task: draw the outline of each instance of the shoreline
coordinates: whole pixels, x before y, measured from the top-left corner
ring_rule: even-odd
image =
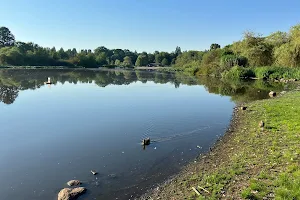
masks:
[[[223,136],[218,139],[212,146],[210,149],[210,151],[200,154],[194,159],[196,161],[192,162],[192,161],[182,168],[178,173],[171,176],[166,180],[163,182],[156,185],[156,187],[149,190],[144,194],[138,198],[137,197],[138,200],[159,199],[168,199],[165,195],[162,197],[160,197],[161,192],[165,192],[162,189],[166,187],[171,183],[176,184],[180,179],[184,179],[188,176],[193,176],[195,167],[203,166],[204,169],[206,164],[211,162],[209,161],[214,159],[213,157],[216,153],[218,151],[222,148],[223,145],[226,145],[227,141],[231,139],[232,135],[237,127],[236,123],[237,123],[239,112],[239,107],[244,105],[244,103],[237,103],[234,107],[233,109],[231,118],[228,127]]]
[[[297,133],[300,129],[298,125],[297,113],[293,114],[300,107],[297,103],[300,93],[298,90],[285,93],[281,93],[278,97],[245,103],[237,104],[233,110],[232,118],[225,134],[215,143],[210,151],[197,157],[196,162],[190,163],[179,172],[143,195],[139,198],[140,200],[153,199],[273,199],[278,196],[288,199],[298,198],[296,191],[281,179],[282,176],[288,176],[291,183],[299,179],[300,167],[296,164],[300,162],[300,150],[295,151],[300,145]],[[285,120],[291,120],[285,123],[292,123],[293,128],[287,130],[281,122]],[[258,122],[263,119],[266,123],[266,127],[262,131],[258,126]],[[276,113],[287,112],[284,116],[277,116]],[[238,108],[244,105],[248,107],[245,111]],[[198,194],[191,187],[197,188]]]

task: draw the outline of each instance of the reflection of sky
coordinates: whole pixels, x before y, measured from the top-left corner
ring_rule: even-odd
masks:
[[[29,137],[20,133],[20,128],[32,136],[39,135],[41,130],[44,133],[58,133],[63,128],[71,132],[77,130],[87,130],[86,125],[96,128],[99,125],[107,126],[107,123],[117,123],[119,127],[128,123],[142,123],[146,121],[157,120],[162,120],[166,123],[182,122],[189,121],[199,121],[193,118],[196,117],[207,123],[212,120],[216,122],[223,121],[224,113],[230,113],[233,103],[230,103],[229,97],[221,97],[218,95],[207,93],[203,86],[187,86],[183,85],[179,88],[175,88],[173,84],[156,84],[152,82],[148,82],[144,84],[140,82],[136,82],[129,85],[109,85],[104,88],[93,84],[71,84],[69,83],[53,85],[51,87],[45,86],[36,90],[31,90],[21,91],[18,97],[14,103],[10,105],[0,104],[1,113],[0,120],[3,124],[1,129],[6,132],[20,134],[20,137]],[[215,115],[212,119],[204,116]],[[17,143],[18,139],[22,144],[20,138],[15,138]]]
[[[57,182],[62,183],[75,176],[87,179],[85,172],[90,170],[92,166],[104,173],[125,173],[129,170],[137,169],[142,166],[146,169],[161,159],[175,153],[177,148],[182,149],[210,145],[217,135],[222,134],[230,119],[233,105],[230,98],[208,93],[203,86],[191,86],[181,85],[178,89],[172,84],[156,84],[152,82],[143,83],[137,82],[127,85],[109,85],[105,87],[100,87],[95,84],[69,83],[45,86],[35,90],[20,91],[18,97],[14,103],[10,105],[0,104],[1,139],[0,144],[1,159],[0,168],[0,184],[18,185],[20,181],[26,182],[27,186],[17,187],[17,192],[13,192],[4,188],[1,192],[9,195],[26,194],[26,187],[30,192],[32,188],[42,189],[40,185],[36,185],[36,179],[43,180],[52,180],[42,187],[50,187],[49,193],[57,188]],[[161,144],[157,142],[157,153],[146,152],[152,159],[143,160],[144,156],[138,143],[146,136],[163,140]],[[8,177],[12,175],[18,176],[18,180],[12,180]],[[178,140],[167,140],[175,136],[180,136]],[[43,198],[48,199],[52,194],[48,194]],[[29,180],[26,174],[31,174],[32,178]],[[18,199],[17,195],[10,199]],[[210,129],[201,129],[208,126]],[[127,182],[123,180],[119,184]],[[188,135],[195,132],[193,136]],[[121,152],[125,152],[124,156]]]

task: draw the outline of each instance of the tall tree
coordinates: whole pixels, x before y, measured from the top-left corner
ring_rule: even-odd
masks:
[[[155,58],[154,54],[150,54],[152,53],[148,54],[148,62],[150,63],[154,63],[155,62]]]
[[[146,66],[148,63],[148,59],[146,55],[139,55],[136,61],[135,65],[138,66]]]
[[[72,56],[70,57],[75,57],[77,55],[77,51],[76,48],[73,48],[72,51]]]
[[[170,65],[169,64],[169,62],[167,58],[165,58],[163,59],[161,64],[164,66]]]
[[[182,54],[181,48],[178,46],[177,46],[174,53],[175,53],[176,57],[181,54]]]
[[[60,49],[57,53],[59,58],[62,59],[68,59],[68,54],[63,50],[65,49],[61,48]]]
[[[15,42],[15,38],[14,36],[8,28],[4,27],[0,27],[0,48],[2,47],[9,46],[13,46]]]
[[[105,52],[101,52],[97,55],[96,56],[96,61],[99,66],[102,66],[108,64],[106,54]]]
[[[126,67],[131,67],[132,65],[132,61],[130,57],[129,56],[125,56],[127,57],[124,57],[123,65]]]

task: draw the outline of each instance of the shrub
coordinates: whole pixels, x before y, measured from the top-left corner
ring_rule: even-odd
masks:
[[[257,68],[253,68],[253,70],[255,74],[256,77],[262,79],[280,79],[282,78],[287,79],[293,79],[291,78],[299,79],[300,77],[300,69],[298,68],[277,67],[276,67],[255,67]]]
[[[244,68],[239,66],[235,66],[233,67],[228,71],[223,72],[222,74],[222,78],[229,79],[235,79],[246,78],[255,77],[255,75],[253,71],[251,70],[253,69],[248,68]]]
[[[247,58],[244,57],[231,54],[226,54],[228,55],[223,55],[221,58],[221,66],[226,69],[230,68],[234,66],[241,66],[245,67],[247,64]]]

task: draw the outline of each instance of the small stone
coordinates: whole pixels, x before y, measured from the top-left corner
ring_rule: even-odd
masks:
[[[82,183],[78,180],[69,180],[71,181],[67,182],[67,185],[72,186],[78,186]]]
[[[259,122],[259,127],[262,128],[264,127],[265,123],[262,121]]]
[[[269,93],[270,98],[271,97],[275,97],[276,96],[276,92],[272,91]]]
[[[75,200],[86,191],[86,188],[82,187],[77,187],[79,188],[65,188],[61,190],[58,194],[58,200]]]
[[[242,110],[246,110],[248,108],[244,106],[241,106],[240,109]]]

